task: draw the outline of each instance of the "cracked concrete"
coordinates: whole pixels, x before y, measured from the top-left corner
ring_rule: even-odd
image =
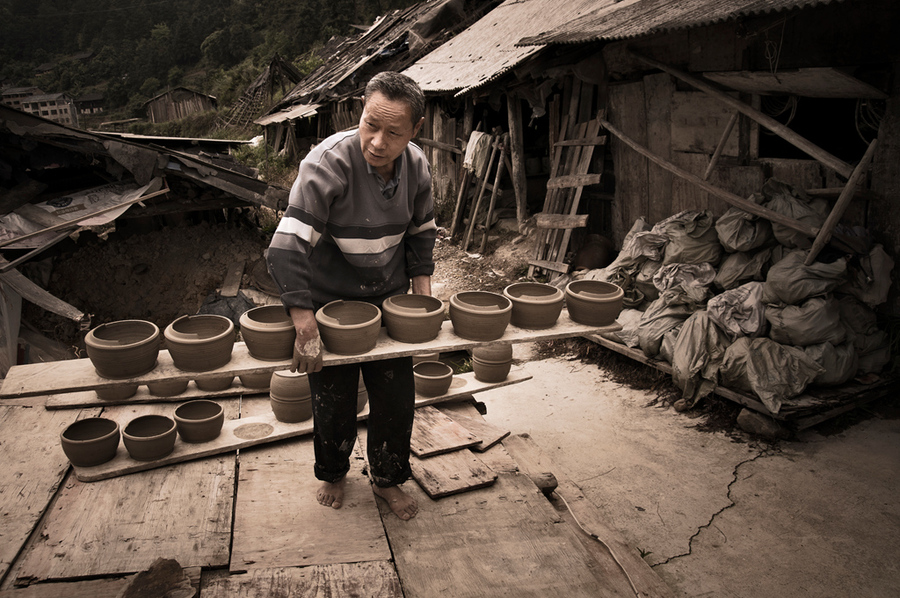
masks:
[[[826,437],[811,429],[794,441],[781,443],[774,448],[745,436],[701,432],[692,428],[697,422],[672,410],[646,406],[654,396],[610,382],[596,366],[554,357],[526,364],[533,380],[476,395],[487,405],[486,421],[518,433],[529,433],[560,470],[575,481],[612,526],[620,531],[679,597],[881,597],[895,595],[900,583],[896,539],[900,530],[900,420],[874,418],[858,423],[838,435]],[[516,345],[515,358],[530,359],[529,347]]]

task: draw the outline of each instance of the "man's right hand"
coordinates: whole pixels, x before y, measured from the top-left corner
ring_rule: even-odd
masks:
[[[309,309],[291,308],[290,313],[296,332],[296,336],[293,351],[293,356],[290,371],[304,373],[319,372],[322,368],[323,363],[322,350],[322,344],[318,331],[314,311]]]

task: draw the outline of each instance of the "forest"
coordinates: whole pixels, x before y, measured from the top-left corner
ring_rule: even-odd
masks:
[[[46,93],[66,93],[75,98],[94,91],[104,94],[107,114],[118,112],[124,117],[139,116],[140,107],[148,99],[170,87],[183,85],[217,97],[221,107],[235,100],[276,53],[293,62],[303,74],[313,71],[321,59],[314,51],[334,36],[351,36],[387,12],[416,3],[411,0],[6,0],[0,3],[0,86],[36,86]]]

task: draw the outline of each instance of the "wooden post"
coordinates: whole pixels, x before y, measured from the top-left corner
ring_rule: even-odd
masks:
[[[708,165],[703,177],[703,180],[707,180],[715,167],[719,158],[720,157],[738,119],[740,113],[736,112],[733,113],[728,122]]]
[[[462,208],[465,202],[465,198],[468,188],[471,174],[469,170],[463,167],[464,172],[462,182],[459,188],[454,212],[451,223],[449,236],[450,235],[451,240],[454,237],[461,221]]]
[[[498,140],[495,135],[492,145],[492,149],[477,198],[472,207],[469,223],[462,247],[463,251],[467,251],[471,238],[474,229],[476,216],[482,200],[490,173],[492,165],[496,156],[498,148]]]
[[[500,154],[498,158],[495,178],[485,222],[485,228],[481,244],[479,249],[479,253],[484,253],[487,245],[488,235],[492,217],[500,187],[500,183],[503,173],[505,163],[503,159],[507,152],[507,142],[505,134],[499,143],[499,150]]]
[[[520,234],[523,230],[525,221],[528,217],[527,210],[527,184],[524,167],[524,145],[522,127],[522,117],[521,102],[517,96],[507,94],[509,137],[508,147],[511,160],[510,174],[516,201],[517,226]]]

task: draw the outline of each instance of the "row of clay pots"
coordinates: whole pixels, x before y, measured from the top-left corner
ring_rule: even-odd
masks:
[[[183,393],[187,390],[189,380],[175,380],[168,379],[145,383],[150,394],[157,397],[173,397]],[[106,401],[117,401],[127,399],[135,395],[139,386],[138,384],[131,384],[107,388],[97,388],[95,391],[99,399]],[[233,383],[235,376],[227,375],[195,380],[195,385],[201,390],[208,392],[218,392],[228,389]],[[271,374],[267,372],[255,374],[240,374],[239,378],[242,386],[252,389],[264,390],[268,388]]]
[[[113,459],[118,449],[120,435],[130,458],[141,461],[151,461],[166,457],[174,450],[176,437],[180,436],[184,442],[193,443],[209,442],[219,436],[224,422],[224,410],[220,404],[207,400],[197,400],[184,403],[175,410],[174,419],[161,415],[144,415],[131,420],[120,434],[118,423],[107,418],[97,417],[82,419],[68,426],[60,435],[61,447],[74,466],[89,467],[99,465]]]

